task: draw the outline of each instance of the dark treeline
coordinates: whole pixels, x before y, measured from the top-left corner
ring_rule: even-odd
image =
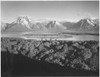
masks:
[[[88,75],[98,75],[99,69],[99,41],[62,41],[56,40],[44,41],[28,40],[13,38],[1,38],[1,48],[6,50],[7,55],[4,56],[7,56],[8,54],[8,59],[7,57],[8,62],[7,62],[12,68],[12,65],[16,73],[13,75],[17,75],[19,69],[22,67],[23,70],[21,70],[26,72],[27,73],[21,73],[21,71],[20,69],[19,75],[30,74],[32,73],[24,71],[28,69],[29,71],[28,66],[31,70],[32,71],[36,72],[31,75],[64,75],[64,76],[68,75],[68,76],[72,75],[77,75],[75,76],[81,75],[79,76],[84,75],[78,70],[82,70],[86,73],[85,76]],[[70,74],[72,73],[65,73],[70,71],[73,70],[72,72],[74,73]],[[30,63],[28,60],[31,61],[31,64],[27,64]],[[51,73],[50,74],[50,70],[52,70]],[[40,72],[43,71],[44,69],[44,72]],[[47,68],[44,67],[47,66]],[[54,68],[54,71],[52,69]],[[88,73],[85,72],[88,71]],[[3,59],[2,62],[3,64]],[[25,67],[26,69],[23,68]],[[14,62],[14,66],[13,64]],[[40,66],[39,64],[40,62]],[[33,63],[33,67],[32,65]],[[36,66],[37,64],[37,68]],[[3,71],[3,68],[2,69]],[[18,70],[15,70],[16,69]],[[65,70],[67,71],[64,71]],[[47,71],[49,72],[46,72]],[[76,71],[76,74],[75,73]]]

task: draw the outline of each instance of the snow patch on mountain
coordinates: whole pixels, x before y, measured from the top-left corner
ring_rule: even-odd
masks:
[[[12,23],[22,24],[21,25],[26,27],[30,29],[31,29],[30,26],[30,25],[32,21],[28,16],[20,16],[16,19],[18,20],[16,20]]]
[[[41,32],[42,31],[47,32],[45,31],[52,32],[61,32],[64,31],[62,32],[70,30],[72,31],[73,30],[78,31],[76,30],[83,31],[90,31],[88,30],[93,31],[98,31],[99,23],[99,19],[95,19],[94,21],[94,19],[86,18],[82,19],[77,22],[73,22],[63,21],[59,21],[48,19],[42,19],[32,20],[30,17],[26,16],[19,16],[14,22],[10,23],[3,23],[1,26],[1,28],[7,31],[7,30],[11,31],[10,30],[12,31],[13,28],[13,31],[19,31],[19,30],[23,32],[23,29],[25,31],[26,29],[26,33],[28,31],[40,31]]]

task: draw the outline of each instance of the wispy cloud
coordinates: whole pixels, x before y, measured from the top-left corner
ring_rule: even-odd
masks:
[[[95,19],[97,17],[94,17],[91,13],[85,12],[79,12],[77,15],[78,17],[83,18],[90,18]]]

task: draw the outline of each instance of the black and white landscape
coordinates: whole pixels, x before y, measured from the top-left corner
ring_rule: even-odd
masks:
[[[78,2],[70,1],[63,1],[57,2],[59,1],[41,1],[37,2],[32,1],[24,2],[26,1],[16,2],[12,1],[7,2],[3,1],[1,2],[3,17],[2,15],[1,28],[1,76],[3,77],[7,76],[11,77],[22,76],[99,76],[99,26],[98,9],[99,11],[97,4],[100,2],[96,1],[76,1]],[[94,15],[95,19],[91,16],[84,16],[84,14],[83,13],[83,17],[80,16],[77,21],[71,21],[67,20],[67,19],[67,17],[72,16],[71,18],[75,20],[76,20],[74,16],[76,12],[70,9],[76,9],[77,12],[81,12],[83,8],[84,13],[88,11],[88,12]],[[28,12],[28,13],[33,15],[31,18],[31,16],[23,15],[17,17],[10,22],[7,22],[2,19],[4,18],[11,19],[15,16],[12,16],[18,14],[24,11],[24,13]],[[41,19],[37,19],[40,14],[40,18],[44,12],[44,7],[45,9],[45,14],[43,14],[45,18],[48,17],[52,18],[52,16],[55,16],[56,19]],[[60,14],[61,18],[65,17],[66,19],[66,20],[57,20],[56,16],[56,14]],[[7,8],[11,8],[11,10],[7,13],[5,10],[9,9]],[[64,13],[64,12],[69,13],[64,16],[65,15],[59,13]],[[35,19],[32,17],[37,15],[37,18]],[[17,11],[18,8],[21,11]],[[49,11],[51,13],[48,16]],[[66,10],[62,8],[66,8],[67,12]],[[11,13],[13,10],[14,13]],[[39,12],[37,11],[41,11],[41,13]],[[15,10],[16,9],[15,13],[14,10]],[[5,16],[8,15],[8,17]]]

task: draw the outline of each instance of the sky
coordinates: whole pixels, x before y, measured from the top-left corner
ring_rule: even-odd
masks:
[[[1,4],[1,20],[5,22],[14,22],[12,21],[16,20],[17,17],[22,15],[26,16],[30,16],[33,20],[42,19],[47,19],[58,20],[62,20],[75,21],[80,20],[80,19],[89,17],[92,18],[99,18],[99,2],[97,1],[2,1]]]

